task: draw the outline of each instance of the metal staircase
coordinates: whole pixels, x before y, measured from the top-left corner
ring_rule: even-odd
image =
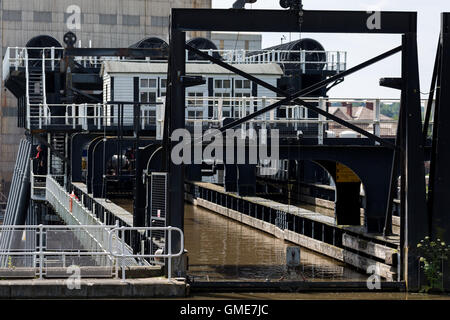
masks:
[[[28,50],[25,54],[26,66],[26,85],[27,121],[28,129],[37,128],[41,129],[43,124],[45,123],[48,115],[48,111],[46,95],[46,87],[45,64],[45,56],[43,52],[41,68],[34,66],[28,58]]]
[[[61,183],[65,181],[60,181],[63,177],[65,173],[65,166],[64,161],[53,152],[51,150],[53,150],[62,155],[66,155],[66,134],[59,132],[57,133],[50,134],[50,140],[49,142],[51,146],[50,154],[50,174],[54,176]]]
[[[31,142],[25,138],[20,143],[18,152],[12,181],[7,203],[5,215],[3,223],[6,226],[10,226],[23,225],[26,219],[30,196],[29,198],[30,175],[30,162]],[[4,229],[0,234],[0,251],[6,251],[14,249],[18,234],[11,229]],[[7,260],[5,255],[0,258],[0,267],[7,267]]]
[[[31,127],[38,127],[39,125],[40,110],[39,105],[44,104],[43,97],[43,87],[42,78],[43,78],[41,73],[33,70],[29,73],[28,78],[28,103],[30,119],[30,123]]]

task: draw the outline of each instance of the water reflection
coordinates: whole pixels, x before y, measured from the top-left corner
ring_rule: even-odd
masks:
[[[189,205],[185,205],[185,246],[189,253],[189,275],[196,280],[263,280],[275,281],[280,280],[301,280],[305,278],[309,281],[332,280],[366,280],[367,276],[357,272],[332,259],[325,257],[303,248],[301,252],[301,265],[295,272],[289,273],[285,265],[287,246],[293,245],[264,233],[246,226],[202,208]]]

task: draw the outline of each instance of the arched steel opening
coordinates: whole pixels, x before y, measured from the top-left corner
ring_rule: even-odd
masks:
[[[199,50],[214,50],[212,56],[217,59],[221,59],[221,55],[217,52],[218,49],[216,45],[210,40],[205,38],[199,37],[191,39],[186,43],[189,45]],[[190,52],[188,53],[188,57],[189,61],[196,60],[204,61],[207,60],[194,53]]]
[[[130,48],[147,49],[158,49],[154,53],[150,54],[150,59],[153,60],[167,60],[168,56],[169,48],[169,46],[166,41],[163,40],[157,37],[150,37],[143,39],[136,43],[130,46]]]
[[[63,48],[60,42],[51,36],[47,35],[40,35],[35,37],[34,37],[29,40],[26,45],[27,48],[31,48],[28,51],[28,55],[29,59],[42,59],[42,49],[38,48],[53,48],[51,47],[59,48]],[[63,54],[62,50],[55,50],[55,58],[61,58]],[[46,51],[46,55],[50,55],[50,51]]]

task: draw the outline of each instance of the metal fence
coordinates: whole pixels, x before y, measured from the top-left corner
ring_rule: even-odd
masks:
[[[77,265],[82,271],[81,276],[90,278],[105,277],[119,277],[119,269],[123,270],[121,279],[126,280],[127,260],[137,260],[152,259],[157,262],[166,260],[168,271],[168,280],[172,278],[172,259],[181,256],[184,251],[184,238],[183,233],[180,229],[172,227],[146,228],[132,227],[122,227],[102,225],[35,225],[33,226],[0,226],[0,233],[7,232],[12,235],[12,245],[6,250],[0,250],[0,257],[8,261],[7,266],[0,269],[0,278],[40,277],[39,279],[55,277],[67,277],[72,267]],[[125,240],[126,232],[139,232],[143,238],[147,238],[150,232],[162,231],[167,233],[168,253],[158,252],[146,255],[145,251],[134,253],[128,249]],[[179,251],[172,254],[172,235],[174,231],[179,233],[180,242]],[[35,244],[35,249],[27,249],[25,242],[32,240]],[[101,246],[97,238],[94,238],[100,236],[106,241],[106,247]]]
[[[365,99],[343,98],[336,99],[320,97],[314,98],[306,97],[302,99],[351,123],[378,136],[387,137],[395,137],[397,129],[397,119],[387,117],[381,114],[381,109],[387,106],[401,103],[399,99]],[[254,97],[250,96],[228,97],[186,96],[185,119],[187,126],[199,125],[210,128],[219,127],[224,118],[238,119],[277,102],[281,99],[274,97]],[[43,104],[35,105],[31,104],[29,108],[36,108],[40,111],[34,115],[28,114],[31,119],[27,121],[40,129],[53,124],[64,125],[71,129],[92,130],[101,130],[107,127],[117,126],[119,122],[117,112],[111,112],[112,108],[117,108],[117,106],[104,104]],[[300,130],[305,135],[318,135],[319,139],[345,136],[349,133],[347,128],[321,115],[313,114],[304,106],[292,104],[286,104],[259,116],[242,125],[243,128],[276,128],[289,131]],[[165,98],[158,98],[155,105],[142,105],[140,113],[140,126],[142,130],[149,129],[155,129],[160,139],[164,122]],[[132,126],[134,121],[133,105],[124,105],[120,123],[125,126]],[[52,114],[51,109],[60,108],[64,109],[64,115],[57,116]],[[422,100],[421,104],[425,112],[427,105],[427,100]],[[361,137],[358,133],[352,132],[357,137]]]

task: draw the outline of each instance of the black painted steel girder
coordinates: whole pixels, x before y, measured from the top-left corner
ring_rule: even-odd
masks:
[[[298,10],[246,10],[224,9],[172,9],[172,28],[181,31],[232,31],[237,32],[241,31],[252,32],[299,32],[322,33],[364,33],[387,34],[403,34],[409,32],[416,32],[417,26],[417,12],[379,12],[381,24],[381,28],[370,28],[368,23],[375,12],[367,11],[334,11]],[[299,24],[299,13],[302,13],[302,25]]]
[[[225,125],[220,128],[221,132],[235,127],[269,111],[282,105],[284,105],[293,101],[328,118],[373,140],[378,142],[383,145],[392,148],[396,147],[389,142],[340,118],[333,115],[326,111],[319,108],[312,103],[306,102],[298,97],[307,95],[335,81],[343,78],[401,51],[403,46],[397,47],[354,67],[315,84],[299,91],[291,95],[280,89],[266,82],[236,68],[199,50],[188,45],[184,45],[186,49],[216,64],[258,84],[285,97],[286,98],[264,108],[256,111],[251,114]]]

